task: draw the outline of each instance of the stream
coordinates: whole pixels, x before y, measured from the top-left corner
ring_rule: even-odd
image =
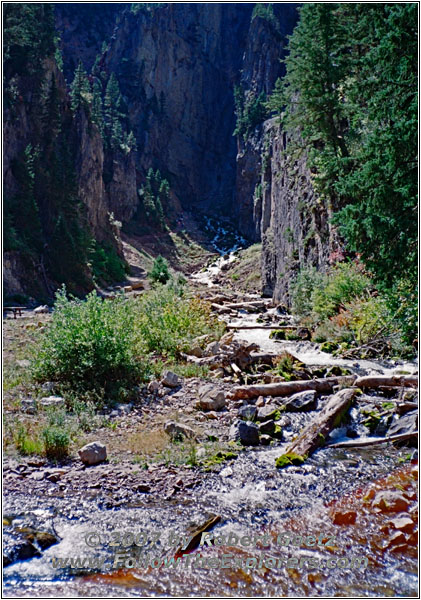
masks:
[[[411,449],[391,446],[375,446],[370,448],[324,449],[317,452],[303,464],[278,471],[274,459],[281,454],[288,441],[312,419],[312,413],[290,413],[283,442],[273,446],[244,449],[236,459],[224,463],[220,471],[208,473],[188,495],[175,498],[147,497],[135,506],[104,509],[88,498],[80,500],[73,497],[13,495],[7,498],[3,513],[15,515],[17,524],[54,529],[61,541],[44,551],[41,556],[12,564],[4,569],[4,596],[35,597],[61,597],[220,596],[224,597],[333,596],[356,597],[417,596],[417,560],[412,548],[400,552],[388,552],[384,546],[387,535],[384,525],[388,518],[371,505],[371,491],[403,489],[412,500],[415,462],[408,460]],[[418,365],[375,361],[342,360],[320,351],[310,342],[272,341],[267,329],[240,330],[234,337],[259,345],[263,351],[276,352],[286,349],[308,365],[340,365],[362,374],[377,373],[416,372]],[[215,559],[215,566],[190,566],[184,555],[181,564],[175,567],[160,564],[175,555],[179,544],[173,544],[171,536],[183,536],[216,515],[221,518],[211,532],[218,536],[231,534],[231,544],[204,547],[201,555]],[[232,251],[192,277],[209,286],[224,262],[236,260]],[[58,560],[70,557],[84,559],[90,556],[104,561],[100,568],[57,568]],[[115,531],[126,532],[127,547],[110,547]],[[244,313],[231,323],[256,324],[257,315]],[[351,513],[356,515],[353,524],[337,524],[338,515]],[[302,542],[308,536],[319,536],[317,547],[308,547]],[[238,561],[228,568],[222,567],[222,554]],[[367,565],[350,567],[351,559],[366,559]],[[129,556],[133,561],[148,557],[149,564],[125,563]],[[304,562],[307,555],[320,562],[315,568]],[[133,544],[129,534],[140,537],[142,543]],[[116,563],[116,552],[128,556]],[[248,537],[260,537],[249,545],[245,543]],[[86,544],[92,534],[95,548]],[[326,541],[331,535],[336,538],[329,547]],[[286,563],[290,559],[298,559],[300,565]],[[268,555],[272,560],[259,564]],[[334,567],[326,565],[333,558]]]

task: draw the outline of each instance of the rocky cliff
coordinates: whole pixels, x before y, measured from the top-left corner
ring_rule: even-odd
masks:
[[[22,192],[23,186],[13,166],[30,146],[58,178],[40,185],[34,196],[41,219],[42,234],[36,251],[26,252],[26,269],[18,267],[21,248],[11,243],[5,292],[37,292],[20,282],[39,264],[38,287],[50,291],[63,280],[62,269],[54,269],[54,252],[59,258],[57,240],[63,238],[56,226],[62,217],[76,214],[49,190],[59,181],[59,165],[52,160],[58,144],[63,161],[66,144],[69,148],[68,198],[75,197],[79,224],[96,244],[112,246],[121,255],[118,222],[127,223],[138,214],[142,190],[151,167],[168,181],[173,208],[233,217],[243,235],[251,241],[263,240],[262,280],[264,292],[287,301],[290,280],[299,267],[307,264],[326,265],[332,246],[332,234],[328,226],[326,209],[318,204],[311,187],[311,177],[302,158],[295,164],[285,157],[289,144],[267,112],[265,101],[282,73],[287,34],[291,33],[297,19],[297,4],[252,5],[248,4],[112,4],[80,5],[63,3],[56,6],[55,24],[61,36],[62,73],[51,55],[45,60],[39,89],[50,90],[54,78],[57,130],[48,142],[35,122],[48,103],[48,94],[25,90],[25,76],[7,72],[10,105],[6,106],[4,179],[6,195],[13,200]],[[69,87],[77,61],[84,63],[92,93],[96,81],[100,82],[103,110],[107,109],[104,93],[112,75],[120,87],[118,103],[125,136],[133,130],[138,152],[120,143],[114,146],[94,120],[92,96],[85,96],[85,103],[76,111],[70,108]],[[78,267],[84,274],[79,289],[92,285],[89,269],[81,265],[88,257],[87,250]],[[76,229],[67,233],[70,247],[77,240]],[[72,177],[76,186],[70,190]]]

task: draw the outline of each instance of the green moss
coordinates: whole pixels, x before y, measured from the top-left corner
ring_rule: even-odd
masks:
[[[275,464],[277,468],[284,468],[288,466],[293,465],[299,466],[299,465],[303,464],[307,457],[306,455],[302,456],[294,453],[287,453],[282,455],[275,460]]]
[[[381,417],[379,413],[375,410],[372,411],[368,410],[363,410],[362,413],[363,415],[369,417],[363,421],[364,426],[365,426],[369,429],[370,433],[373,433],[379,424],[381,420]]]
[[[236,459],[238,455],[237,453],[228,451],[218,451],[204,462],[204,467],[205,471],[210,471],[215,466],[221,464],[226,461]]]
[[[320,349],[322,352],[331,353],[334,351],[339,349],[339,345],[337,343],[333,342],[325,341],[327,342],[323,342],[320,346]]]
[[[274,429],[273,433],[269,434],[274,438],[280,440],[282,439],[282,430],[281,426],[277,425],[275,425],[275,429]]]

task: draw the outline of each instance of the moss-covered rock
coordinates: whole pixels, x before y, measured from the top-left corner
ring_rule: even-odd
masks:
[[[293,465],[298,466],[304,463],[307,457],[292,453],[288,453],[280,456],[275,460],[275,464],[277,468],[284,468]]]
[[[339,349],[339,344],[329,341],[325,341],[327,342],[323,342],[320,346],[320,349],[322,352],[331,353]]]

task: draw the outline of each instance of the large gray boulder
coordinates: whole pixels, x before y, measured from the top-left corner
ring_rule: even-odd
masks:
[[[217,388],[212,384],[208,384],[200,387],[199,392],[199,398],[196,404],[196,408],[206,411],[218,411],[225,407],[226,403],[225,397],[225,393]]]
[[[294,394],[294,395],[287,399],[283,406],[287,411],[292,412],[302,412],[315,410],[317,407],[317,392],[314,390],[309,390]]]
[[[195,431],[190,427],[186,425],[173,421],[169,421],[164,424],[164,431],[169,435],[172,440],[180,439],[184,437],[192,439],[196,437]]]
[[[177,375],[171,371],[165,371],[162,378],[161,382],[164,386],[172,388],[175,388],[181,385],[181,378]]]
[[[107,457],[106,446],[99,441],[95,441],[90,443],[86,445],[78,451],[79,456],[82,462],[86,465],[95,465],[105,461]]]
[[[412,433],[416,432],[418,429],[418,410],[413,411],[409,412],[404,415],[393,421],[387,432],[387,436],[391,436]]]
[[[229,439],[233,441],[240,441],[241,444],[245,446],[254,446],[259,445],[260,441],[259,434],[259,429],[254,423],[242,421],[240,420],[233,423],[229,431]]]
[[[253,405],[249,405],[249,404],[241,407],[238,411],[238,416],[242,419],[248,421],[252,421],[255,419],[257,412],[257,408]]]

